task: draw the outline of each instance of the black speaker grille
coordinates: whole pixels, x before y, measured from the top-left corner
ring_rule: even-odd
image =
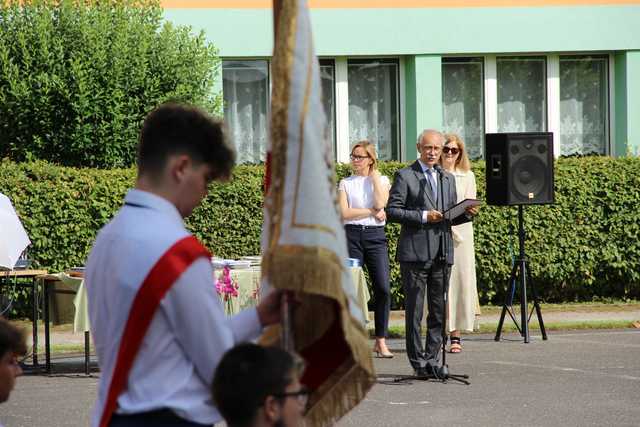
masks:
[[[547,188],[546,164],[538,157],[531,155],[527,155],[520,158],[512,165],[511,174],[513,194],[518,201],[526,202],[534,200],[539,197],[541,192]]]

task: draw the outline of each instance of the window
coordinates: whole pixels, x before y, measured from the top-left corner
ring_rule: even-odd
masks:
[[[497,132],[535,132],[546,131],[547,126],[546,119],[546,62],[545,57],[498,57],[496,62],[497,82]]]
[[[448,133],[454,133],[460,136],[465,143],[470,158],[481,158],[483,154],[484,128],[483,71],[483,58],[444,58],[442,66],[443,113],[444,131]]]
[[[224,112],[224,117],[231,134],[232,140],[236,147],[238,163],[257,163],[264,160],[268,136],[269,74],[267,60],[247,60],[245,61],[222,61]]]
[[[320,62],[320,72],[322,92],[322,101],[327,121],[328,132],[335,160],[336,156],[336,137],[335,114],[335,68],[334,61],[322,59]]]
[[[347,71],[348,77],[349,139],[350,145],[360,140],[367,139],[375,145],[378,153],[378,157],[382,160],[395,160],[399,159],[398,92],[399,65],[397,60],[379,59],[355,59],[348,60]]]
[[[560,56],[560,143],[561,155],[584,154],[606,154],[608,103],[608,57],[603,57]]]

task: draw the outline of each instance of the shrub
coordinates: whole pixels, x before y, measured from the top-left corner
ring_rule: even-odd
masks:
[[[193,37],[188,27],[176,27],[162,19],[162,9],[157,0],[27,0],[8,0],[0,3],[0,158],[9,157],[15,161],[42,159],[62,165],[96,167],[126,167],[134,164],[138,134],[142,120],[152,108],[168,100],[183,101],[202,106],[206,111],[219,113],[222,101],[219,95],[213,95],[213,83],[220,66],[216,49],[206,43],[203,32]]]
[[[640,158],[585,157],[560,159],[555,164],[555,205],[524,206],[526,250],[533,279],[541,299],[550,302],[586,300],[597,298],[628,298],[640,296],[640,213],[637,208],[640,197]],[[11,198],[32,240],[30,254],[37,266],[56,271],[83,264],[98,229],[107,222],[121,205],[126,190],[134,184],[134,169],[102,170],[53,166],[44,162],[18,163],[5,161],[0,164],[0,189]],[[262,221],[262,195],[263,167],[258,165],[237,166],[231,182],[214,186],[202,204],[187,221],[187,225],[216,255],[229,258],[258,254]],[[517,252],[517,207],[483,206],[474,224],[478,285],[482,303],[502,303],[514,256]],[[393,307],[401,307],[403,302],[398,263],[393,261],[400,225],[390,223],[386,228],[391,258]],[[484,198],[484,162],[474,162],[480,199]],[[381,172],[391,178],[396,170],[405,165],[395,162],[380,164]],[[348,165],[337,165],[337,174],[340,179],[349,173]]]

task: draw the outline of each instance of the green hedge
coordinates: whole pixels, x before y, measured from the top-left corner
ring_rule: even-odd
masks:
[[[556,204],[525,207],[526,249],[536,287],[543,300],[557,302],[613,297],[626,298],[640,297],[640,158],[584,157],[557,160],[555,168]],[[121,204],[126,190],[134,183],[134,169],[97,170],[54,166],[46,162],[16,163],[5,161],[0,164],[0,190],[11,198],[32,240],[30,255],[37,266],[56,271],[83,264],[97,230],[108,221]],[[223,257],[234,257],[259,253],[260,232],[262,221],[262,194],[263,166],[242,166],[236,168],[232,182],[214,186],[209,195],[188,221],[189,228],[216,254]],[[517,252],[517,207],[484,206],[474,223],[478,283],[482,303],[501,303],[510,271],[513,253]],[[392,261],[392,290],[395,308],[402,305],[398,263]],[[476,173],[480,198],[484,198],[484,163],[476,161],[473,166]],[[391,257],[395,252],[399,226],[391,223],[387,228]],[[381,171],[390,178],[402,164],[395,162],[381,164]],[[349,173],[347,165],[338,165],[337,172],[339,179]]]

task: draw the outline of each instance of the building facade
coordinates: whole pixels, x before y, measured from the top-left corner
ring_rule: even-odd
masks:
[[[640,1],[614,0],[309,0],[316,52],[320,59],[325,110],[330,123],[336,160],[347,162],[351,143],[367,138],[376,144],[381,159],[407,161],[416,159],[416,137],[424,128],[434,128],[462,135],[473,158],[482,158],[485,132],[553,131],[555,156],[597,154],[617,156],[640,155]],[[225,100],[225,115],[242,163],[263,161],[268,133],[268,114],[270,99],[270,62],[273,46],[272,10],[270,0],[163,0],[166,20],[204,32],[223,58],[220,86]]]

